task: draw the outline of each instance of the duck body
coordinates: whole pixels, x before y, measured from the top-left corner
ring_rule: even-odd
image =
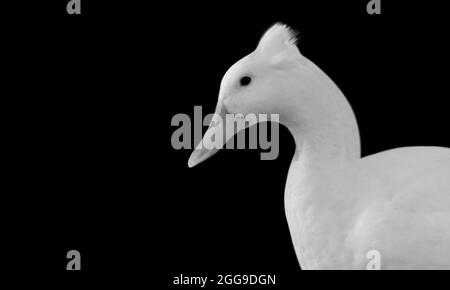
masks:
[[[302,155],[292,163],[288,177],[285,194],[285,204],[286,214],[295,250],[302,269],[365,269],[369,261],[367,253],[372,250],[379,251],[381,260],[381,269],[450,269],[450,149],[439,147],[406,147],[386,151],[351,161],[338,160],[321,165],[309,163],[308,156]]]

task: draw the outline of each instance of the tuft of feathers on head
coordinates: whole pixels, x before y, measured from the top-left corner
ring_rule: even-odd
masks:
[[[263,36],[259,42],[257,49],[258,50],[266,52],[274,52],[282,50],[289,47],[296,46],[297,40],[297,32],[285,24],[281,23],[276,23],[266,31]]]

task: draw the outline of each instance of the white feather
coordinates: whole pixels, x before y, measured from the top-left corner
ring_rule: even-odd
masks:
[[[280,52],[287,48],[291,47],[296,46],[297,40],[297,32],[291,28],[284,24],[276,23],[267,30],[259,42],[257,49],[258,50],[265,52],[275,53]]]

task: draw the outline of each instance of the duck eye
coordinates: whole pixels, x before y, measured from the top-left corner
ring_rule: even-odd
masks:
[[[240,81],[240,85],[242,86],[246,86],[250,84],[252,79],[250,78],[252,77],[246,76],[245,76],[241,78]]]

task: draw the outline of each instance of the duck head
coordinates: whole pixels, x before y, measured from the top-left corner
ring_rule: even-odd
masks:
[[[226,137],[222,138],[223,145],[233,136],[227,132],[230,128],[234,130],[235,123],[230,123],[225,114],[240,114],[244,116],[248,114],[278,114],[280,123],[287,124],[294,121],[290,116],[298,113],[299,108],[291,104],[302,102],[299,98],[306,96],[311,84],[315,83],[311,70],[307,68],[307,59],[302,56],[296,45],[296,36],[294,31],[284,24],[277,23],[267,30],[254,51],[231,66],[222,79],[221,83],[216,111],[210,125],[203,138],[191,155],[188,165],[192,167],[208,158],[217,152],[217,146],[211,146],[211,136],[219,133]],[[230,122],[244,122],[243,119],[234,119]],[[238,124],[237,128],[245,129],[246,125],[242,126]]]

